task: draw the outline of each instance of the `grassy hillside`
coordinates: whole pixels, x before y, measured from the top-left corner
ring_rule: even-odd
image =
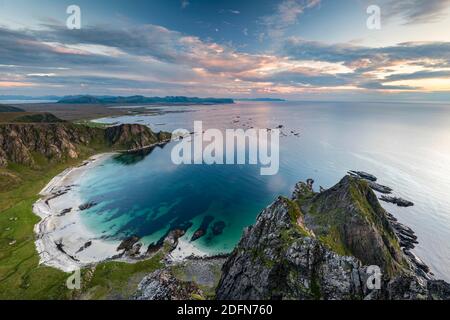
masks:
[[[116,262],[102,263],[94,269],[83,270],[82,291],[71,291],[66,288],[66,280],[71,275],[56,269],[39,265],[39,257],[34,245],[35,235],[32,228],[40,220],[32,211],[32,205],[38,198],[39,191],[56,175],[68,167],[80,164],[85,159],[94,154],[112,150],[110,146],[97,143],[92,143],[87,146],[79,146],[79,155],[77,159],[63,158],[59,161],[51,161],[39,153],[32,152],[34,166],[21,165],[11,162],[6,167],[0,168],[0,299],[61,299],[84,298],[94,299],[115,298],[127,298],[135,289],[138,283],[146,273],[151,272],[160,266],[160,254],[149,260],[133,264],[120,263]]]
[[[37,114],[32,114],[20,116],[14,119],[15,122],[22,123],[52,123],[65,122],[65,121],[58,118],[57,117],[50,113],[35,113]]]
[[[24,110],[20,108],[12,106],[0,104],[0,112],[24,112]]]

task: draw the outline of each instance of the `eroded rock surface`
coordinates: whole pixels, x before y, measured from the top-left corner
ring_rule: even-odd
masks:
[[[196,296],[201,297],[203,294],[202,290],[193,282],[187,282],[177,279],[169,269],[162,269],[154,272],[144,278],[139,284],[137,293],[134,295],[134,299],[139,300],[190,300],[196,297]]]
[[[392,218],[381,206],[376,196],[369,186],[367,181],[347,175],[336,186],[318,193],[314,192],[311,181],[297,184],[291,199],[280,197],[259,215],[255,224],[245,230],[241,240],[224,265],[222,271],[222,276],[216,291],[216,298],[221,299],[404,299],[448,299],[450,285],[442,281],[433,280],[426,268],[411,257],[399,238],[399,229],[404,229],[403,233],[409,233],[409,229],[400,225],[394,227]],[[373,266],[379,267],[381,273],[379,290],[373,290]]]
[[[63,122],[47,123],[12,123],[0,124],[0,166],[5,166],[10,162],[31,166],[36,165],[36,160],[34,155],[38,154],[52,161],[59,161],[72,158],[78,158],[83,147],[88,147],[92,145],[103,145],[115,149],[124,150],[144,148],[150,145],[170,140],[170,134],[165,132],[155,133],[149,128],[145,126],[137,124],[126,124],[105,128],[95,128]]]

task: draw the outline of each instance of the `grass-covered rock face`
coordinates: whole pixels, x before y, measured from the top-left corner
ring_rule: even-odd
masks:
[[[362,290],[358,276],[359,261],[355,258],[341,256],[331,251],[316,238],[313,232],[304,225],[305,216],[296,202],[280,196],[274,203],[260,214],[255,225],[246,229],[240,242],[225,264],[222,270],[223,274],[216,293],[218,299],[323,299],[351,299],[355,297],[361,297]]]
[[[315,193],[312,187],[313,181],[302,182],[297,185],[291,199],[280,197],[270,206],[261,212],[254,225],[246,229],[239,243],[223,266],[222,275],[216,293],[218,299],[397,299],[449,299],[448,294],[441,294],[450,291],[450,285],[430,279],[428,275],[418,272],[409,258],[401,249],[396,232],[387,217],[388,213],[381,207],[375,194],[363,180],[347,176],[330,189]],[[371,290],[366,284],[369,276],[367,267],[377,265],[382,273],[380,290]],[[432,289],[436,284],[440,290]]]
[[[126,124],[103,128],[78,125],[62,121],[51,114],[34,114],[19,117],[17,122],[0,124],[0,167],[5,167],[10,163],[36,167],[38,163],[35,158],[41,157],[51,162],[63,162],[69,159],[77,159],[82,154],[90,151],[105,150],[121,150],[140,149],[170,139],[170,134],[165,132],[155,133],[148,127],[137,124]]]
[[[28,114],[16,117],[13,122],[24,123],[56,123],[65,122],[64,120],[60,119],[52,114],[50,113],[37,113],[33,114]]]
[[[325,245],[334,251],[342,255],[350,255],[356,257],[365,265],[378,265],[386,273],[392,275],[398,272],[405,264],[398,240],[384,210],[379,203],[376,196],[365,181],[347,175],[336,185],[330,189],[312,196],[308,193],[304,195],[300,194],[294,200],[298,203],[305,215],[305,223]]]

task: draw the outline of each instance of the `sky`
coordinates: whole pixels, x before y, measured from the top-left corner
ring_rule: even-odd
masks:
[[[245,98],[267,97],[311,100],[423,100],[449,101],[450,94],[450,0],[239,0],[218,1],[210,0],[107,0],[88,1],[84,0],[0,0],[0,95],[27,95],[31,96],[88,94],[101,95],[134,95],[159,96],[173,95]],[[77,5],[81,11],[80,29],[68,29],[66,22],[70,15],[66,11],[69,5]],[[376,5],[380,10],[380,28],[368,28],[367,20],[373,21],[373,11],[367,12],[369,7]]]

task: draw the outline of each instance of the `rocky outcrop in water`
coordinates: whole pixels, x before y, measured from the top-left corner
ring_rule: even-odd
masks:
[[[404,207],[409,207],[414,205],[414,203],[408,200],[402,199],[404,198],[389,196],[381,196],[380,199],[381,200],[385,202],[396,204],[397,206]]]
[[[191,241],[195,241],[200,238],[204,236],[207,232],[207,230],[210,224],[214,219],[214,217],[212,216],[205,216],[202,221],[200,226],[199,227],[194,233],[191,238]]]
[[[127,124],[111,127],[104,129],[71,124],[72,123],[10,123],[0,124],[0,167],[5,166],[10,162],[31,166],[37,165],[39,161],[40,156],[52,161],[61,161],[67,159],[78,158],[84,147],[99,147],[103,146],[116,150],[123,150],[144,148],[159,143],[170,140],[170,134],[165,132],[155,133],[149,128],[145,126],[137,124]]]
[[[379,199],[385,202],[392,203],[397,205],[401,207],[409,207],[414,205],[414,203],[410,201],[404,199],[400,197],[391,196],[387,196],[387,194],[391,194],[393,191],[393,189],[387,186],[382,185],[376,182],[377,178],[373,175],[362,171],[349,171],[348,173],[353,177],[366,181],[369,187],[374,190],[383,194]]]
[[[372,182],[376,182],[377,181],[377,177],[369,173],[362,171],[358,171],[352,170],[348,172],[350,175],[364,179]]]
[[[122,251],[126,252],[130,251],[133,247],[140,239],[140,237],[133,235],[122,240],[118,247],[117,246],[117,251]]]
[[[365,180],[346,175],[336,186],[318,193],[312,190],[312,180],[297,185],[291,199],[280,197],[259,215],[255,224],[245,230],[241,240],[224,265],[222,271],[222,276],[216,291],[216,298],[221,299],[398,299],[449,299],[450,284],[434,280],[425,267],[418,262],[403,245],[399,235],[410,233],[408,228],[398,223],[394,225],[390,216],[380,205],[376,196]],[[375,286],[379,277],[379,290]]]
[[[384,194],[388,194],[392,193],[393,190],[390,187],[382,185],[372,181],[368,181],[368,183],[369,187],[376,191],[377,191]]]

